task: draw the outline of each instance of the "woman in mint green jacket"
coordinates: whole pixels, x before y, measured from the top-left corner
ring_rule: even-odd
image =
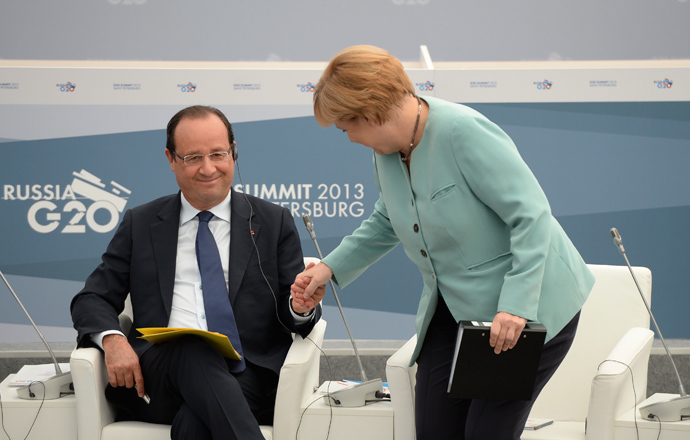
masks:
[[[314,92],[315,117],[321,126],[333,125],[346,132],[350,140],[374,149],[373,163],[380,196],[370,217],[318,265],[297,276],[292,296],[308,303],[312,291],[332,278],[343,288],[401,242],[407,255],[420,270],[424,283],[416,319],[417,345],[410,363],[418,362],[415,408],[418,439],[519,439],[534,400],[565,357],[574,337],[581,308],[595,280],[571,242],[551,213],[549,203],[535,177],[521,158],[511,139],[497,126],[471,108],[434,98],[417,96],[400,62],[382,49],[370,46],[353,46],[336,55],[327,66]],[[448,398],[446,391],[459,320],[491,321],[490,343],[497,355],[514,347],[527,321],[541,322],[547,328],[547,335],[532,401],[497,401]]]

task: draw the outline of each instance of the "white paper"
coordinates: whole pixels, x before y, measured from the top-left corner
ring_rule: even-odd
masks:
[[[20,386],[27,385],[31,383],[47,379],[56,375],[55,365],[51,363],[52,364],[26,365],[22,367],[9,383],[10,386]],[[60,363],[59,366],[63,373],[71,371],[69,363]]]

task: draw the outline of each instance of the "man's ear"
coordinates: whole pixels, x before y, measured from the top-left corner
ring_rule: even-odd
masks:
[[[166,147],[165,152],[165,154],[170,163],[171,167],[171,171],[175,172],[175,165],[176,163],[174,154],[168,149]]]

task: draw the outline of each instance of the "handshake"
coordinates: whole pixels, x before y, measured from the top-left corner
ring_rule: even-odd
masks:
[[[295,312],[302,314],[307,313],[316,307],[321,301],[325,294],[325,284],[330,280],[333,275],[332,271],[328,266],[323,263],[316,264],[312,262],[306,267],[304,271],[297,275],[294,282],[291,287],[292,304]]]

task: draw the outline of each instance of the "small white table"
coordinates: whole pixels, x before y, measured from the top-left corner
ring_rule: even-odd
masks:
[[[41,401],[20,399],[17,395],[16,388],[9,386],[9,382],[15,375],[11,373],[0,385],[0,394],[2,402],[2,410],[0,414],[0,420],[12,440],[22,439],[33,440],[77,440],[77,426],[75,405],[76,401],[74,395],[68,395],[57,399]],[[0,440],[8,440],[7,434],[0,428]]]
[[[343,407],[330,407],[324,401],[323,396],[317,390],[302,406],[303,417],[298,432],[298,439],[303,440],[322,440],[327,438],[331,440],[393,440],[393,411],[391,403],[387,401],[375,402],[362,407],[347,408]]]
[[[641,403],[635,408],[625,413],[616,420],[615,425],[615,440],[638,440],[637,434],[639,431],[639,440],[655,440],[659,438],[662,440],[685,440],[690,439],[690,420],[674,422],[661,422],[642,419],[639,412],[639,408],[646,405],[675,397],[679,395],[658,393],[650,397]],[[661,428],[661,436],[658,435]]]

